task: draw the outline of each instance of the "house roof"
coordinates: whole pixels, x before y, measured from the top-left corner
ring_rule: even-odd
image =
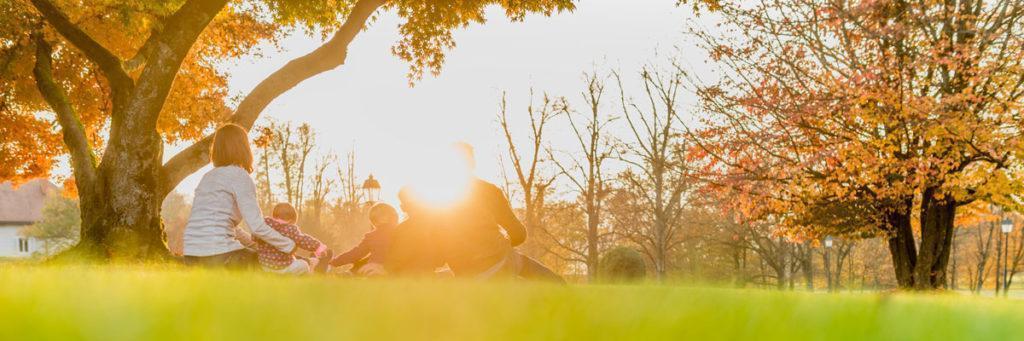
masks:
[[[41,219],[41,213],[47,197],[58,193],[58,187],[45,179],[36,179],[15,187],[10,182],[0,183],[0,222],[13,223],[33,223]]]

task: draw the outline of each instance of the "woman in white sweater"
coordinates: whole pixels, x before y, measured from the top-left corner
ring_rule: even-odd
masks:
[[[219,128],[215,134],[210,154],[214,168],[205,174],[195,190],[193,205],[183,238],[185,262],[189,264],[233,268],[256,266],[257,262],[256,254],[243,246],[236,238],[236,230],[239,222],[244,220],[255,237],[286,253],[292,253],[296,246],[294,242],[265,224],[257,199],[255,185],[251,177],[253,158],[246,131],[238,125],[230,124]]]

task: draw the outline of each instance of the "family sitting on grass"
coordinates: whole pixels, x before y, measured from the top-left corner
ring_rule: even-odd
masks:
[[[302,232],[297,223],[296,209],[288,203],[280,203],[274,206],[270,217],[264,217],[258,203],[255,185],[251,177],[253,159],[246,130],[236,125],[226,125],[216,131],[210,153],[213,169],[205,174],[195,190],[193,206],[184,234],[184,262],[189,265],[231,268],[261,268],[265,271],[286,274],[304,274],[351,266],[350,273],[366,276],[450,276],[472,278],[522,278],[562,282],[562,278],[538,262],[518,252],[515,247],[523,243],[527,236],[526,228],[515,216],[505,196],[497,186],[469,175],[474,167],[472,147],[466,144],[456,145],[467,173],[465,187],[460,196],[444,204],[430,203],[417,188],[405,187],[399,193],[399,201],[406,218],[402,222],[395,207],[381,203],[370,207],[369,218],[373,229],[352,249],[337,255],[324,243]],[[237,227],[242,220],[248,225],[251,235]],[[305,250],[309,257],[295,255],[298,249]]]

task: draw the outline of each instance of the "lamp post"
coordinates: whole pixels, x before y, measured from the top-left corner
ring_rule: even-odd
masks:
[[[380,199],[380,193],[381,187],[380,183],[376,180],[372,174],[362,183],[362,188],[369,204],[377,203]]]
[[[833,239],[831,236],[827,236],[824,240],[825,251],[824,258],[824,263],[827,287],[827,292],[833,292],[834,290],[833,275],[831,270],[830,259],[830,250],[833,245]]]
[[[1009,285],[1009,275],[1008,252],[1009,254],[1008,243],[1009,235],[1012,231],[1013,227],[1013,221],[1008,218],[1004,218],[1001,224],[1001,228],[1003,235],[1003,258],[1002,262],[1003,270],[1003,293],[1005,297],[1008,293]]]

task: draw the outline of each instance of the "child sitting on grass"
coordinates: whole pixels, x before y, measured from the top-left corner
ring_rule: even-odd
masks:
[[[287,253],[280,251],[269,244],[257,238],[254,238],[254,248],[258,254],[259,261],[265,271],[287,274],[306,274],[314,271],[321,272],[326,269],[326,262],[320,262],[321,259],[330,259],[331,251],[328,247],[317,239],[304,233],[296,226],[297,214],[295,208],[287,203],[277,203],[273,209],[272,216],[265,218],[266,224],[281,234],[295,242],[296,247],[312,252],[314,256],[308,259],[297,258],[293,253]]]
[[[353,271],[365,275],[383,275],[383,267],[391,244],[394,229],[398,224],[398,214],[394,207],[383,203],[375,204],[370,210],[369,217],[373,229],[364,235],[360,243],[349,251],[339,255],[329,262],[332,267],[338,267],[348,264],[354,264]],[[366,267],[360,267],[363,263]]]

